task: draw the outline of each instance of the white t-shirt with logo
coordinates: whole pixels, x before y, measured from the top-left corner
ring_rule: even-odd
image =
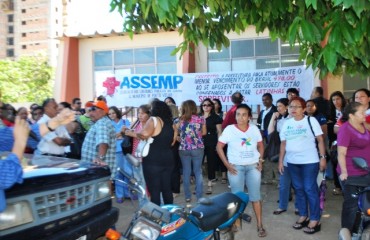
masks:
[[[301,120],[297,121],[293,118],[287,119],[284,123],[280,132],[280,137],[281,141],[286,141],[286,149],[285,158],[288,163],[297,164],[305,164],[314,163],[319,161],[318,151],[316,147],[315,138],[311,130],[309,125],[307,115]],[[310,117],[310,121],[316,137],[323,134],[322,130],[318,122],[314,117]]]
[[[250,165],[258,162],[260,155],[257,149],[257,143],[262,141],[262,137],[260,132],[256,125],[252,124],[249,124],[249,128],[245,131],[240,130],[236,125],[230,125],[226,127],[222,134],[219,138],[219,142],[226,144],[228,144],[227,152],[227,156],[228,160],[231,164],[240,165]]]

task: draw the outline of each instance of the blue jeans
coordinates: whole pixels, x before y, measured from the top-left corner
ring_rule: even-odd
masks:
[[[202,162],[204,151],[203,147],[202,149],[186,150],[179,150],[179,154],[181,159],[183,171],[183,182],[185,197],[185,199],[191,199],[190,181],[190,177],[192,170],[192,164],[193,166],[193,172],[195,176],[196,184],[196,195],[197,199],[201,198],[203,194],[203,185],[202,166]]]
[[[246,165],[234,165],[234,167],[237,171],[237,175],[230,174],[230,172],[228,172],[228,178],[230,185],[232,194],[233,193],[240,192],[240,191],[244,192],[244,187],[247,186],[248,190],[249,198],[251,202],[255,202],[260,200],[261,198],[260,190],[261,184],[261,173],[257,168],[257,162],[256,164]]]
[[[294,164],[288,163],[288,169],[292,179],[293,186],[295,190],[296,196],[296,202],[298,206],[299,214],[301,216],[309,216],[310,220],[316,221],[320,221],[320,210],[319,189],[316,181],[319,171],[319,163],[303,164]],[[309,210],[310,215],[308,215],[308,206]]]
[[[291,182],[292,184],[291,176],[287,167],[284,166],[284,170],[283,175],[280,175],[279,182],[280,187],[279,188],[279,209],[286,210],[287,210],[288,206],[289,199],[291,192]],[[296,198],[295,199],[295,208],[298,209]]]
[[[130,175],[134,174],[133,173],[133,169],[132,166],[127,160],[123,153],[124,152],[116,152],[116,165]],[[119,198],[131,198],[132,196],[127,186],[122,183],[115,181],[115,189],[116,197]],[[122,180],[127,181],[118,171],[115,178]]]

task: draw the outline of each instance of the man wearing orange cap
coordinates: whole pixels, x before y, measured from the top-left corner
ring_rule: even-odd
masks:
[[[94,123],[90,129],[87,133],[82,147],[82,161],[92,162],[99,165],[109,165],[111,172],[111,178],[113,179],[116,173],[115,152],[116,147],[115,136],[115,130],[110,120],[107,115],[109,110],[107,104],[103,101],[96,101],[90,109],[90,115],[91,119]]]

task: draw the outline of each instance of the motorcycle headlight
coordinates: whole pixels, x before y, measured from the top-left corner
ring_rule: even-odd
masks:
[[[158,224],[154,222],[148,220],[142,217],[139,217],[134,226],[132,230],[131,234],[140,239],[145,240],[153,240],[157,239],[159,235],[161,230],[161,226]]]
[[[29,203],[26,201],[20,201],[18,202],[12,203],[8,203],[6,208],[4,212],[0,213],[0,231],[3,230],[17,226],[28,223],[33,221],[33,218],[31,209]]]
[[[95,192],[95,200],[97,201],[104,198],[109,197],[110,197],[110,186],[109,181],[102,181],[104,182],[100,182],[97,184],[97,188]]]

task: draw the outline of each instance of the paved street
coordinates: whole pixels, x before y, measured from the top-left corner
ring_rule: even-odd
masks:
[[[325,203],[325,208],[321,222],[322,222],[322,226],[321,231],[313,235],[306,234],[301,230],[296,230],[291,227],[297,218],[294,213],[294,206],[293,202],[290,202],[288,211],[279,215],[273,215],[272,212],[277,208],[278,190],[276,185],[262,185],[263,207],[263,222],[268,235],[265,239],[270,240],[296,239],[303,240],[333,240],[338,239],[337,235],[340,225],[340,216],[342,200],[342,196],[334,196],[331,194],[332,186],[332,181],[328,181],[327,199]],[[133,213],[137,207],[137,201],[126,200],[123,204],[117,204],[114,200],[114,205],[120,209],[120,217],[116,227],[118,229],[123,231],[127,227]],[[252,216],[252,223],[247,223],[243,222],[242,230],[236,234],[236,239],[244,239],[253,240],[262,239],[257,236],[256,222],[251,204],[248,204],[246,211],[248,213]],[[219,180],[213,187],[213,194],[229,191],[226,184],[221,184]],[[175,204],[185,205],[184,195],[180,194],[175,200]],[[206,181],[204,181],[204,189],[206,189]]]

